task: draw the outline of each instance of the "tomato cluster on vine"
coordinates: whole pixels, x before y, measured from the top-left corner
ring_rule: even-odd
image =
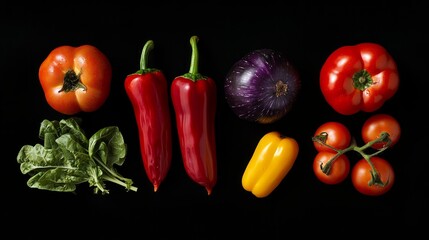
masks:
[[[334,121],[326,122],[318,127],[312,138],[313,144],[317,152],[313,162],[313,170],[317,179],[326,184],[338,184],[344,181],[350,174],[352,184],[357,191],[363,194],[373,196],[383,195],[391,189],[395,180],[395,172],[391,163],[378,155],[387,149],[393,147],[398,141],[401,134],[401,130],[399,122],[392,115],[379,113],[372,116],[367,119],[362,126],[361,131],[361,138],[364,143],[362,146],[358,146],[355,139],[347,127],[342,123]],[[347,153],[351,151],[358,152],[362,158],[358,160],[352,167]]]

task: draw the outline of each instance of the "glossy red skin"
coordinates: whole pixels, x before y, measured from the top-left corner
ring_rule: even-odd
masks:
[[[166,177],[171,165],[172,157],[172,130],[169,105],[168,101],[169,97],[168,88],[168,84],[164,75],[161,71],[157,70],[148,73],[128,75],[125,80],[125,89],[133,107],[138,128],[140,144],[140,148],[144,167],[147,175],[154,187],[155,192]]]
[[[60,46],[51,51],[47,57],[42,63],[39,68],[39,79],[47,101],[52,108],[61,113],[68,115],[72,115],[81,112],[92,112],[100,108],[107,99],[110,93],[112,72],[111,65],[107,57],[100,50],[93,46],[89,45],[83,45],[78,47],[66,46]],[[64,84],[65,73],[70,70],[74,70],[75,74],[80,76],[80,81],[86,88],[86,90],[79,88],[73,91],[66,92],[61,90]]]
[[[373,43],[363,43],[352,46],[344,46],[336,50],[328,57],[323,66],[320,73],[320,88],[327,102],[337,112],[344,115],[350,115],[360,111],[371,112],[378,110],[382,105],[396,93],[399,85],[399,76],[396,63],[389,53],[380,45]],[[371,86],[362,91],[353,86],[352,76],[363,69],[367,69],[373,80]]]
[[[388,183],[384,186],[373,185],[369,186],[368,183],[371,179],[371,175],[370,173],[371,167],[365,159],[361,159],[355,163],[351,172],[351,177],[352,183],[356,190],[361,193],[365,195],[372,196],[379,196],[384,194],[388,192],[392,188],[395,181],[395,174],[392,165],[386,160],[377,156],[371,157],[371,161],[381,177],[381,181],[385,183],[388,181]]]
[[[174,79],[171,86],[171,95],[176,117],[176,122],[182,157],[185,169],[189,177],[197,183],[205,187],[209,195],[210,195],[217,181],[217,163],[216,154],[215,131],[216,92],[216,86],[214,81],[210,78],[198,79],[194,81],[183,76],[179,76]]]
[[[401,128],[399,123],[396,118],[391,115],[385,114],[377,114],[370,117],[364,122],[361,133],[363,141],[367,143],[380,137],[382,132],[388,132],[391,142],[389,147],[393,147],[398,142],[401,135]],[[385,146],[385,142],[379,142],[372,145],[371,147],[375,149],[380,149]]]
[[[339,150],[345,149],[350,146],[351,140],[351,134],[348,128],[343,124],[339,122],[335,122],[331,121],[332,122],[327,122],[319,126],[319,127],[315,132],[314,136],[319,135],[324,132],[328,134],[327,138],[325,143]],[[336,151],[313,140],[313,145],[318,152],[326,151],[329,152],[336,153]]]
[[[346,179],[349,174],[350,170],[350,161],[348,157],[344,154],[338,157],[333,163],[330,170],[329,174],[325,174],[321,169],[321,164],[323,166],[334,157],[337,153],[327,152],[318,152],[314,159],[313,164],[313,171],[318,179],[322,182],[326,184],[338,184],[342,182]]]

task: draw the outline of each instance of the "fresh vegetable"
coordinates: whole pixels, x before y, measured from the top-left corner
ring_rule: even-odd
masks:
[[[314,146],[318,152],[326,151],[329,152],[334,152],[336,153],[338,149],[342,149],[346,148],[350,145],[351,141],[351,134],[348,128],[343,124],[339,122],[330,121],[320,125],[314,134],[314,136],[321,136],[323,141],[324,141],[325,145],[321,144],[316,141],[313,142]]]
[[[392,187],[395,181],[395,174],[392,165],[387,161],[383,158],[377,156],[373,156],[369,162],[365,159],[360,159],[354,166],[351,173],[351,178],[353,185],[356,189],[356,190],[365,195],[375,196],[379,196],[384,194],[389,191]]]
[[[216,95],[216,85],[213,79],[203,75],[198,72],[198,52],[197,45],[198,37],[193,35],[190,39],[190,43],[192,47],[192,54],[190,68],[189,72],[173,79],[171,87],[171,94],[175,115],[183,163],[187,174],[193,181],[205,187],[206,191],[210,195],[217,181],[217,165],[216,152],[215,129]]]
[[[38,143],[33,146],[29,145],[25,145],[20,149],[17,158],[22,174],[28,174],[30,177],[26,184],[31,188],[61,192],[74,192],[79,184],[88,182],[90,187],[94,187],[94,193],[108,194],[109,190],[106,188],[105,181],[109,181],[117,184],[123,187],[127,190],[137,191],[137,187],[132,186],[133,181],[120,175],[115,168],[115,165],[122,166],[125,160],[127,149],[122,135],[117,126],[111,126],[100,129],[88,139],[80,125],[82,119],[76,118],[71,118],[63,120],[57,121],[43,120],[40,126],[39,133],[39,137],[44,141],[43,145]]]
[[[162,71],[152,68],[147,68],[147,60],[149,51],[153,49],[153,40],[148,40],[143,48],[140,61],[140,68],[137,72],[127,76],[124,83],[126,92],[132,104],[138,128],[140,144],[140,149],[146,174],[153,185],[155,193],[166,177],[171,165],[172,155],[172,138],[170,112],[168,100],[169,96],[168,89],[168,84]]]
[[[89,45],[83,45],[78,47],[66,46],[60,46],[51,51],[47,57],[40,66],[39,71],[39,79],[47,101],[50,106],[57,111],[63,114],[72,115],[81,112],[92,112],[100,108],[106,101],[110,93],[112,73],[112,67],[107,57],[100,50],[93,46]]]
[[[271,194],[277,187],[291,169],[298,155],[299,150],[299,146],[296,140],[290,137],[282,136],[278,131],[273,131],[264,135],[260,140],[242,176],[242,185],[244,189],[250,192],[260,199]]]
[[[327,151],[319,151],[320,145],[314,145],[318,152],[313,162],[313,170],[318,179],[323,182],[329,184],[336,184],[343,181],[349,173],[350,167],[349,161],[347,156],[348,152],[353,151],[358,153],[363,157],[353,166],[352,173],[352,181],[358,191],[364,194],[371,195],[380,195],[390,190],[391,186],[390,178],[385,177],[393,174],[393,169],[391,165],[386,166],[387,162],[379,163],[381,158],[379,155],[391,146],[392,141],[388,132],[374,128],[376,138],[373,138],[362,146],[358,146],[355,139],[352,138],[349,146],[345,148],[337,148],[327,143],[327,140],[330,139],[330,134],[338,135],[338,132],[329,133],[322,130],[319,134],[312,137],[313,142],[326,147]],[[368,175],[363,174],[359,169],[363,168],[366,170]],[[365,131],[370,132],[371,130],[364,124]],[[380,193],[369,194],[368,191],[376,191]],[[326,128],[324,123],[319,128]],[[380,148],[374,148],[378,145],[383,146]],[[362,186],[364,182],[368,185],[364,187]],[[333,145],[338,143],[332,140]],[[385,188],[375,190],[374,188]],[[378,170],[377,166],[383,169]],[[349,130],[343,125],[347,131]],[[389,170],[387,174],[385,170]],[[333,152],[327,150],[334,150]]]
[[[387,132],[389,134],[390,142],[389,141],[390,147],[394,146],[399,140],[401,133],[401,128],[399,123],[396,118],[391,115],[387,114],[380,114],[382,113],[373,115],[367,119],[364,123],[362,127],[362,133],[361,131],[363,141],[366,143],[378,138],[383,132]],[[379,142],[371,146],[376,149],[380,149],[384,147],[388,142]]]
[[[350,161],[346,155],[340,155],[336,156],[337,157],[333,163],[330,167],[327,173],[323,172],[323,166],[332,159],[334,158],[336,154],[332,152],[322,151],[323,152],[318,152],[314,159],[313,164],[313,170],[317,178],[322,182],[326,184],[338,184],[344,181],[348,177],[350,170]]]
[[[224,84],[224,91],[227,102],[233,111],[239,118],[254,122],[263,123],[271,123],[276,121],[285,116],[292,108],[298,96],[301,86],[300,78],[297,70],[287,58],[279,52],[269,49],[260,49],[251,52],[234,64],[227,75]]]
[[[386,101],[394,96],[398,89],[399,83],[399,76],[396,63],[392,57],[385,48],[378,44],[372,43],[361,43],[353,46],[343,46],[332,52],[323,65],[320,72],[320,87],[323,95],[328,104],[337,112],[344,115],[351,115],[357,113],[358,111],[373,112],[379,109]]]

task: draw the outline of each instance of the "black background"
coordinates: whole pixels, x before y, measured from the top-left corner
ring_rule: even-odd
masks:
[[[267,239],[286,239],[292,235],[337,237],[368,236],[373,233],[392,237],[399,233],[421,233],[423,223],[427,221],[428,193],[426,143],[427,125],[426,116],[427,56],[428,31],[424,24],[427,20],[425,8],[410,1],[394,3],[389,1],[315,4],[302,0],[300,4],[263,2],[258,4],[178,3],[165,4],[148,2],[115,4],[100,1],[95,3],[73,2],[62,4],[31,6],[13,3],[0,9],[1,45],[1,125],[3,165],[1,176],[3,234],[10,233],[29,239],[37,237],[86,236],[135,236],[142,239],[155,238],[221,239],[235,237],[263,237]],[[52,192],[27,188],[26,183],[28,176],[21,175],[16,157],[22,145],[39,143],[38,130],[42,119],[57,120],[69,117],[54,111],[46,102],[38,78],[38,68],[50,51],[61,45],[79,46],[84,44],[94,45],[107,55],[113,67],[112,89],[108,99],[100,109],[94,112],[76,114],[84,120],[82,126],[89,135],[104,126],[115,125],[119,127],[128,146],[128,154],[124,165],[116,168],[121,174],[134,180],[139,192],[126,192],[123,188],[108,182],[109,195],[94,195],[85,183],[78,186],[77,194]],[[218,87],[216,122],[218,169],[218,181],[211,195],[187,177],[182,163],[175,131],[173,136],[174,150],[173,162],[167,178],[155,193],[143,170],[134,115],[123,86],[125,76],[138,70],[141,50],[146,40],[153,39],[155,46],[148,65],[162,70],[170,83],[174,77],[189,71],[191,48],[188,40],[193,34],[199,37],[199,72],[214,79]],[[389,113],[398,119],[402,128],[401,140],[395,147],[384,152],[383,156],[391,162],[397,174],[395,185],[387,194],[377,197],[365,196],[354,190],[349,178],[338,186],[329,186],[318,181],[312,171],[312,162],[316,153],[312,145],[311,137],[318,126],[327,121],[341,121],[360,142],[360,129],[364,120],[376,113]],[[334,112],[324,100],[318,85],[319,71],[328,55],[340,46],[357,44],[362,42],[374,42],[383,45],[395,59],[399,69],[401,82],[397,94],[375,113],[358,113],[351,116],[344,116]],[[264,125],[241,120],[233,114],[224,99],[223,82],[230,67],[248,52],[261,48],[271,48],[283,52],[298,68],[302,81],[302,91],[292,111],[278,122]],[[258,199],[241,187],[241,176],[260,138],[272,129],[295,138],[300,143],[300,152],[294,166],[279,186],[266,198]],[[357,159],[358,155],[350,156],[352,165]]]

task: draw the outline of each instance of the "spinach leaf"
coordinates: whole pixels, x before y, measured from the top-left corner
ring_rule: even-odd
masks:
[[[21,173],[31,175],[26,184],[32,188],[61,192],[74,192],[79,184],[88,182],[90,187],[94,187],[94,193],[99,193],[106,194],[110,192],[106,189],[105,180],[121,185],[128,190],[137,191],[137,188],[132,185],[133,181],[120,175],[114,167],[114,165],[120,166],[124,163],[126,155],[126,145],[122,135],[117,126],[112,126],[103,128],[98,131],[88,140],[83,130],[80,126],[81,120],[78,118],[70,118],[57,121],[43,120],[39,130],[39,135],[40,139],[44,140],[44,146],[38,143],[33,146],[29,145],[24,145],[20,150],[17,157],[17,161],[20,165]]]
[[[101,129],[92,136],[89,140],[89,155],[92,157],[99,157],[108,168],[113,167],[114,164],[121,166],[125,160],[126,152],[126,145],[122,135],[117,127],[113,126],[114,127],[108,127]],[[100,155],[104,154],[104,157],[100,156]]]

